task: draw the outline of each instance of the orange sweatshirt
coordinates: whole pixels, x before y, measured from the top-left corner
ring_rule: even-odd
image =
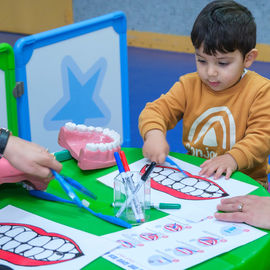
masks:
[[[140,132],[143,138],[148,131],[154,129],[162,130],[166,135],[166,131],[173,128],[182,118],[183,122],[183,136],[182,141],[189,154],[208,159],[225,153],[229,153],[233,156],[237,163],[239,170],[266,186],[267,179],[267,175],[270,171],[270,167],[268,163],[268,158],[270,151],[270,80],[267,79],[252,71],[248,71],[242,79],[235,85],[228,89],[216,92],[212,90],[201,81],[197,72],[182,76],[173,86],[168,92],[152,103],[147,103],[145,108],[141,113],[139,119],[139,126]]]

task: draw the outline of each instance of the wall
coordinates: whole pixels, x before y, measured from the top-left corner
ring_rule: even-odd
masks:
[[[72,0],[0,0],[0,16],[1,20],[0,25],[0,31],[16,33],[29,34],[37,33],[56,28],[64,25],[73,23]]]
[[[99,16],[118,10],[122,11],[127,15],[128,42],[130,46],[136,46],[148,48],[164,49],[171,51],[194,52],[189,37],[194,20],[202,8],[211,1],[207,0],[167,0],[169,1],[160,0],[73,0],[73,14],[75,22]],[[248,7],[253,14],[257,24],[257,41],[260,54],[258,60],[265,61],[270,61],[270,1],[264,0],[238,0],[238,2]]]

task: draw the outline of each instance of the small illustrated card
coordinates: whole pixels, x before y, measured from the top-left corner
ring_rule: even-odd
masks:
[[[193,165],[172,157],[170,157],[184,172],[179,171],[176,167],[168,163],[156,166],[150,175],[151,179],[151,202],[155,204],[164,203],[177,203],[181,204],[181,209],[177,210],[168,210],[162,209],[164,212],[178,216],[184,217],[196,222],[206,218],[208,216],[212,216],[216,211],[216,207],[222,198],[226,198],[241,195],[245,195],[258,188],[257,187],[231,178],[226,180],[224,176],[217,180],[215,180],[211,177],[207,178],[199,176],[200,167]],[[150,160],[144,158],[133,163],[130,166],[131,171],[139,171],[143,173],[150,163]],[[99,178],[97,179],[104,184],[113,188],[113,178],[120,172],[116,171]]]
[[[178,269],[185,269],[210,259],[214,257],[255,240],[267,234],[267,233],[247,225],[239,223],[231,223],[218,221],[212,218],[199,223],[190,223],[186,220],[169,215],[163,218],[129,229],[102,236],[119,244],[118,248],[106,253],[103,257],[124,269],[151,270],[157,269],[161,270]]]
[[[10,267],[9,269],[40,269],[44,270],[69,269],[80,269],[105,253],[115,248],[118,244],[104,238],[93,235],[46,219],[33,214],[10,205],[0,210],[0,265]]]

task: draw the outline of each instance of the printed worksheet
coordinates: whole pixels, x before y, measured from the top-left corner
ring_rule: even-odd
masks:
[[[252,185],[231,178],[226,180],[224,176],[217,180],[215,180],[211,177],[207,178],[199,176],[199,172],[201,169],[197,166],[193,165],[172,157],[170,157],[182,170],[182,172],[174,166],[168,163],[156,166],[150,175],[151,179],[151,202],[156,204],[163,203],[181,203],[181,209],[166,210],[162,209],[166,213],[189,219],[190,221],[197,222],[209,216],[213,216],[217,206],[222,198],[226,198],[248,194],[259,187]],[[150,163],[150,160],[144,158],[133,163],[130,166],[131,171],[138,171],[142,173],[146,170]],[[113,188],[113,178],[120,172],[116,171],[99,178],[97,179],[104,184]]]
[[[129,229],[103,236],[106,239],[112,240],[119,245],[116,249],[105,254],[103,257],[108,260],[124,269],[149,270],[160,269],[158,270],[181,269],[186,269],[209,259],[255,240],[267,234],[266,233],[245,224],[235,223],[229,223],[218,221],[213,218],[209,218],[199,223],[191,223],[184,219],[169,215],[163,218]]]
[[[0,210],[0,265],[10,267],[9,269],[40,269],[44,270],[67,269],[80,269],[106,252],[115,248],[119,245],[113,241],[84,232],[46,219],[15,207],[10,205]]]

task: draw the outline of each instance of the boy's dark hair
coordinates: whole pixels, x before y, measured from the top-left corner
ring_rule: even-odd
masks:
[[[245,7],[233,1],[220,0],[209,3],[200,13],[193,26],[191,34],[191,39],[194,47],[198,50],[203,43],[204,49],[204,53],[211,55],[215,55],[218,52],[225,53],[234,51],[238,49],[244,57],[251,49],[256,47],[256,26],[254,18],[249,10]]]

